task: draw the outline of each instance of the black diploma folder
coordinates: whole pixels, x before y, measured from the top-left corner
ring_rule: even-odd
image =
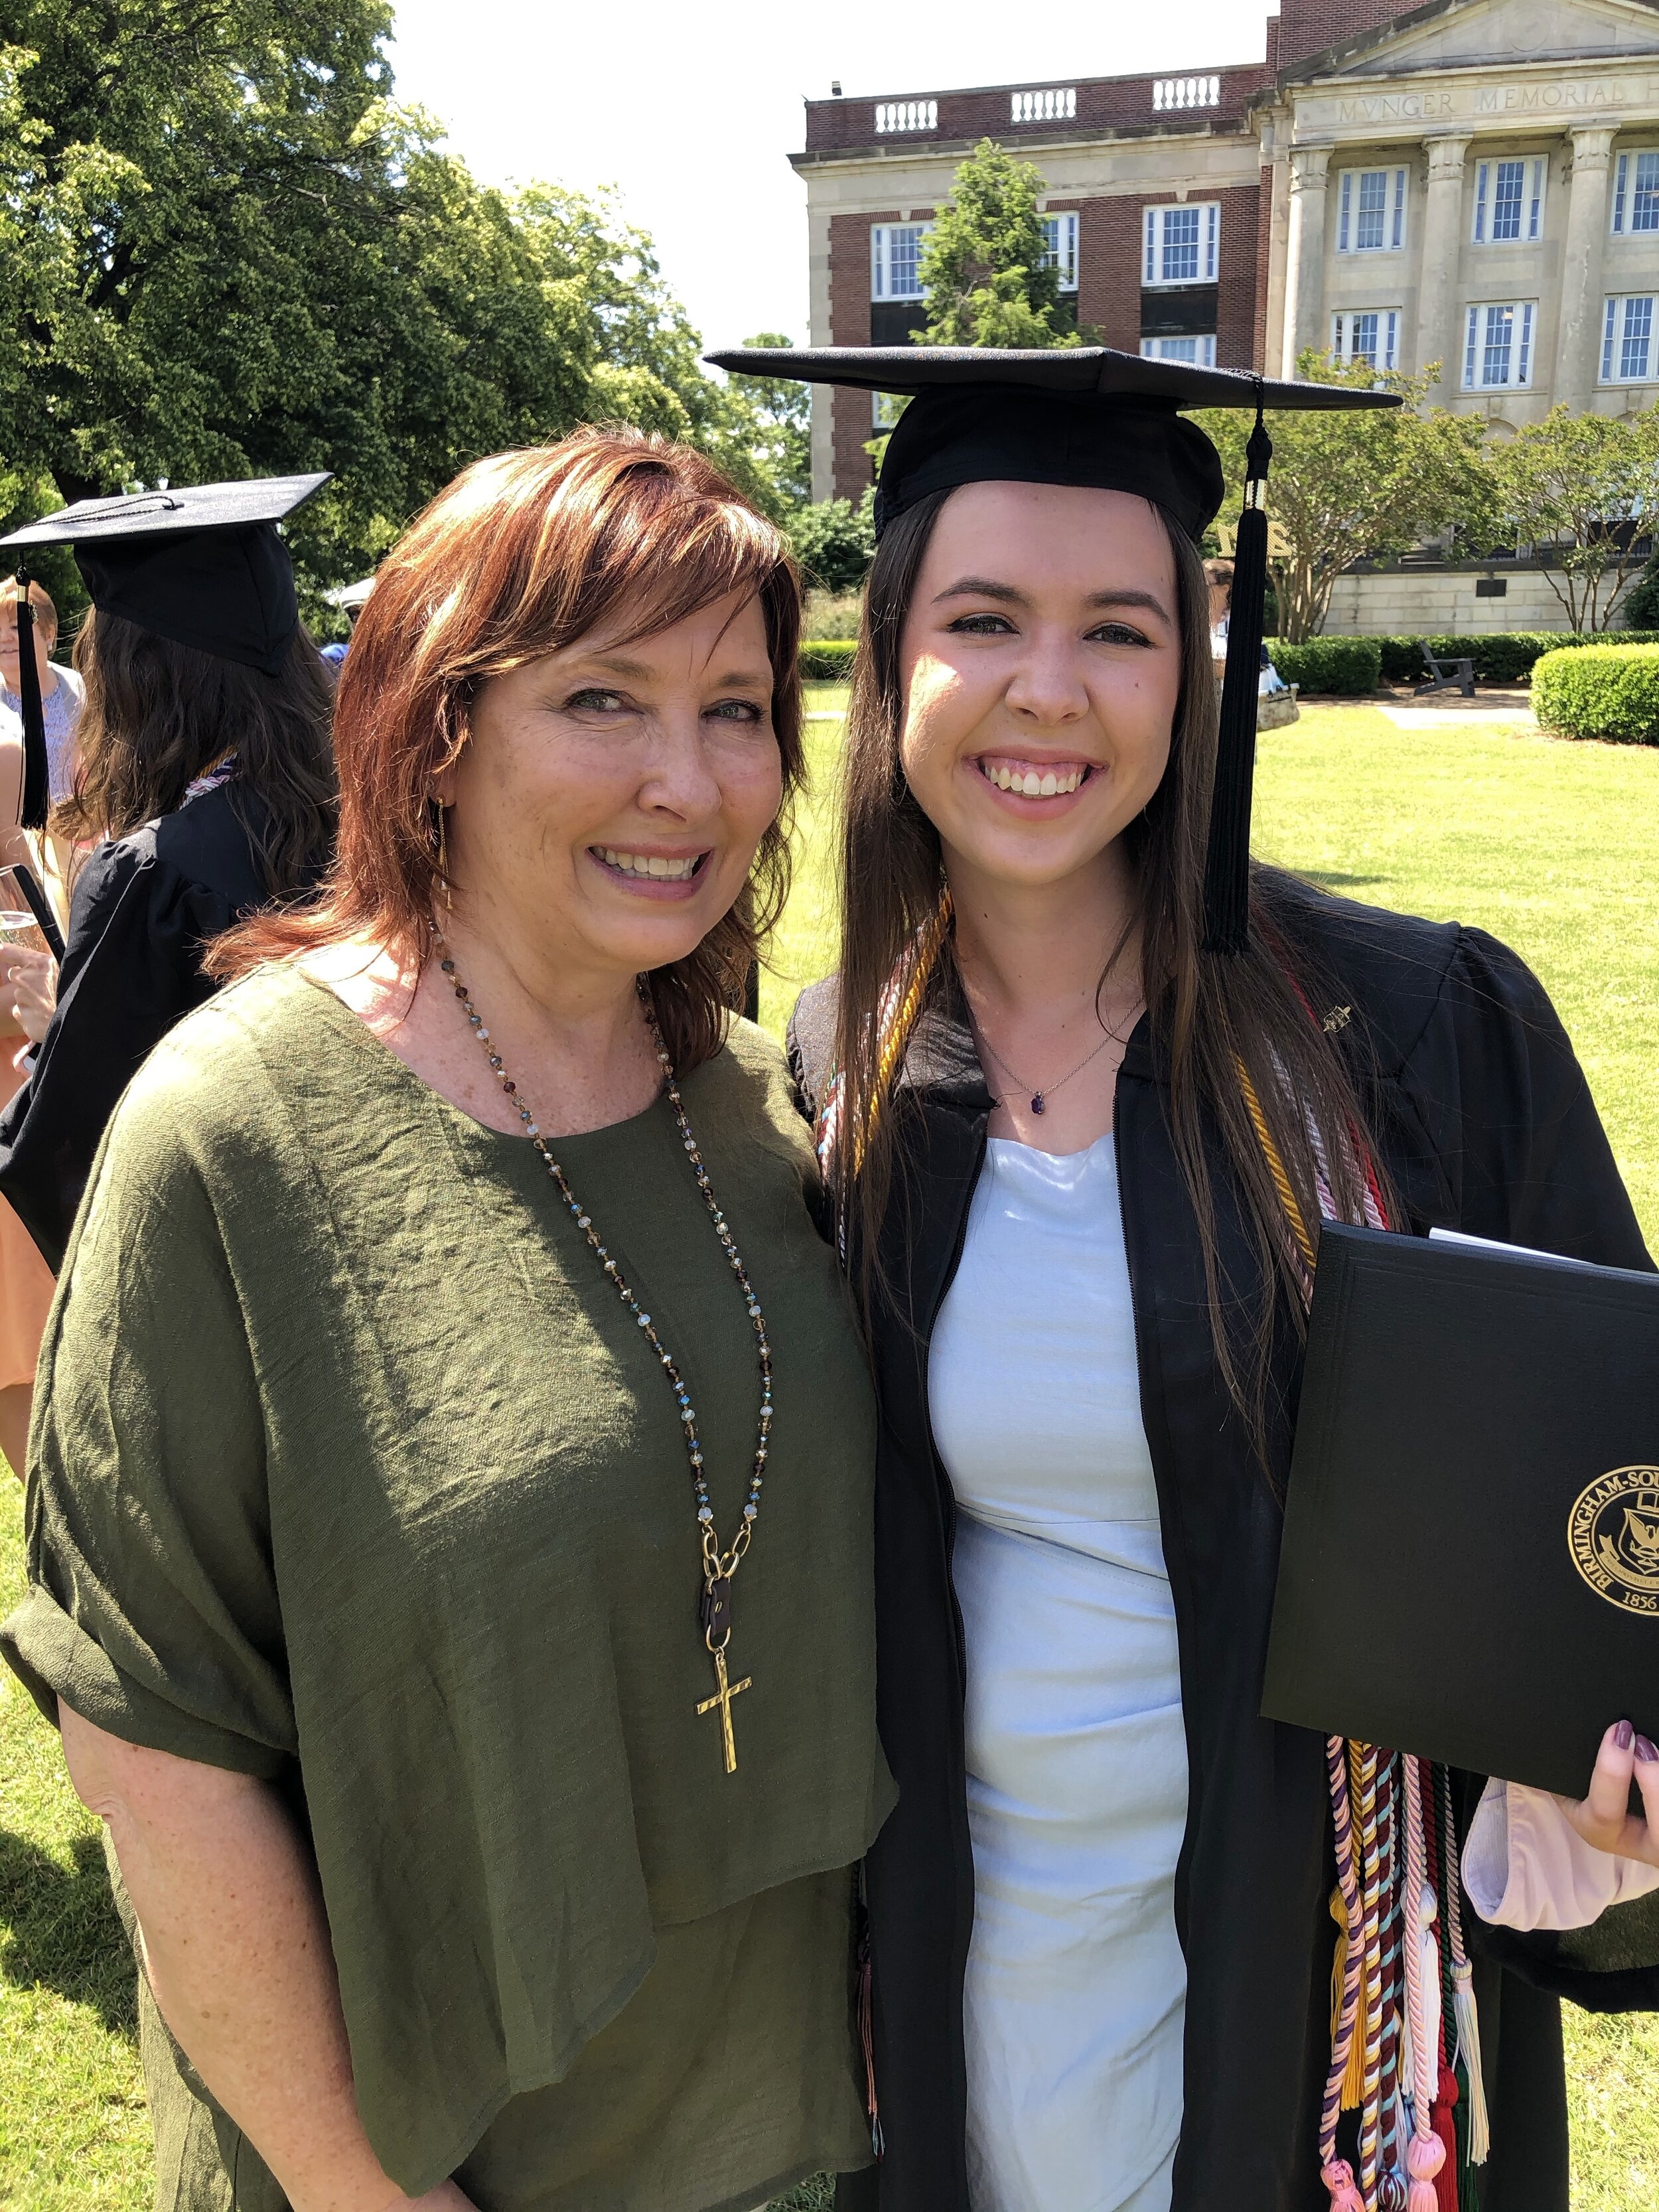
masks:
[[[1325,1224],[1321,1239],[1262,1704],[1264,1716],[1582,1797],[1605,1729],[1622,1717],[1659,1741],[1659,1275],[1580,1265],[1499,1248]]]

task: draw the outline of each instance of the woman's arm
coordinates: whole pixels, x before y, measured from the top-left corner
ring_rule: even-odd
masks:
[[[357,2112],[349,2049],[326,1922],[313,1865],[276,1791],[255,1778],[128,1743],[59,1706],[64,1754],[77,1795],[106,1824],[139,1925],[149,1979],[162,2016],[213,2095],[248,2136],[299,2212],[468,2212],[469,2200],[451,2182],[412,2200],[389,2179],[370,2146]]]

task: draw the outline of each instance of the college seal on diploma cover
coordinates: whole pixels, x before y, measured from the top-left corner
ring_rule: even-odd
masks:
[[[1608,1602],[1632,1613],[1659,1615],[1659,1467],[1643,1465],[1613,1469],[1586,1486],[1575,1502],[1568,1521],[1568,1543],[1574,1565],[1588,1585]]]

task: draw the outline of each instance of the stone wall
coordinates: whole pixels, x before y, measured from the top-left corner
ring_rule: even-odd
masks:
[[[1492,572],[1443,568],[1351,573],[1338,579],[1324,628],[1325,634],[1384,635],[1481,635],[1506,631],[1565,631],[1569,627],[1566,613],[1545,574],[1536,569],[1512,569],[1503,572],[1504,596],[1477,596],[1476,586]]]
[[[809,153],[900,146],[933,140],[965,149],[987,135],[1014,149],[1024,141],[1051,142],[1069,137],[1088,138],[1107,131],[1166,130],[1179,118],[1196,130],[1240,125],[1251,99],[1273,83],[1266,62],[1203,71],[1218,80],[1218,101],[1184,112],[1160,106],[1159,85],[1188,79],[1194,72],[1175,71],[1115,77],[1058,77],[1047,85],[1074,93],[1075,115],[1018,123],[1013,119],[1014,86],[1008,84],[931,94],[908,90],[884,98],[857,97],[806,100],[806,147]],[[932,101],[936,120],[929,130],[905,129],[884,134],[878,130],[878,110],[897,102],[915,107]]]
[[[878,211],[873,216],[835,216],[830,223],[830,283],[834,343],[864,347],[871,344],[871,222],[909,219],[896,209]],[[863,447],[874,435],[872,396],[866,392],[815,386],[814,407],[827,403],[830,411],[833,495],[858,500],[872,477],[872,462]]]

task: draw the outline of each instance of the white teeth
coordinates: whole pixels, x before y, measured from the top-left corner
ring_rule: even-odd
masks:
[[[672,859],[659,855],[635,855],[609,848],[598,848],[605,864],[620,872],[642,878],[660,879],[685,880],[695,873],[697,863],[696,856],[681,859]]]
[[[981,761],[981,771],[998,788],[1030,797],[1047,797],[1072,794],[1079,788],[1086,771],[1080,768],[1060,771],[1018,770],[1001,763],[993,763]]]

